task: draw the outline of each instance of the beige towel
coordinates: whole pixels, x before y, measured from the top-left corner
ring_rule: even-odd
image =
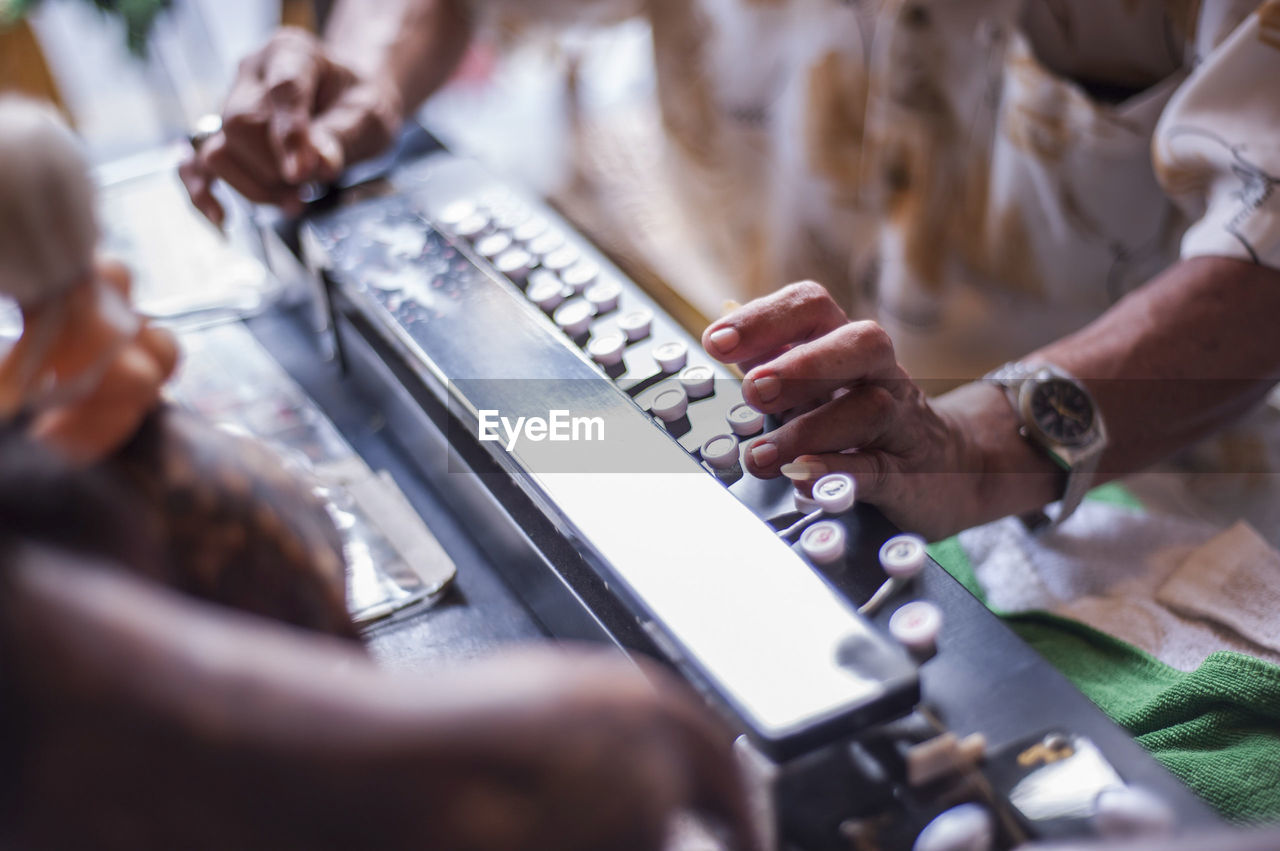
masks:
[[[1280,653],[1280,552],[1273,548],[1246,522],[1239,522],[1198,548],[1158,590],[1156,599],[1176,612],[1218,623],[1246,639]]]
[[[1195,670],[1211,652],[1230,649],[1280,664],[1280,644],[1260,640],[1272,619],[1280,624],[1280,607],[1261,602],[1250,610],[1251,633],[1241,632],[1235,613],[1239,606],[1218,580],[1232,572],[1234,587],[1280,587],[1279,555],[1254,533],[1220,537],[1224,526],[1177,512],[1147,512],[1105,503],[1086,502],[1062,528],[1039,536],[1030,533],[1013,517],[964,532],[959,537],[991,606],[1002,613],[1043,609],[1081,622],[1143,649],[1179,670]],[[1176,574],[1198,578],[1195,592],[1176,594],[1180,601],[1187,597],[1200,601],[1195,607],[1165,601],[1165,586],[1181,588],[1184,583],[1171,581]]]

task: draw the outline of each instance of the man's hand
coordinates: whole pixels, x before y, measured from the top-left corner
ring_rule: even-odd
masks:
[[[746,445],[743,462],[754,475],[772,478],[785,472],[805,491],[824,473],[840,471],[854,475],[860,500],[879,506],[898,526],[936,538],[968,525],[976,502],[981,501],[983,458],[973,445],[969,417],[976,392],[983,402],[977,408],[1008,412],[1008,433],[1017,436],[1012,410],[993,387],[969,386],[933,404],[897,362],[888,333],[871,321],[851,322],[822,286],[804,281],[752,302],[709,326],[701,339],[707,351],[720,361],[737,364],[747,373],[742,387],[745,400],[760,412],[790,417],[782,426]]]
[[[6,593],[0,601],[0,635],[7,653],[6,693],[27,710],[16,732],[28,746],[14,776],[34,803],[21,812],[21,847],[170,848],[328,848],[343,846],[483,851],[596,851],[661,851],[670,815],[687,808],[703,812],[730,828],[733,851],[754,851],[759,847],[748,821],[743,781],[732,756],[729,738],[689,691],[662,671],[634,665],[619,653],[541,646],[418,674],[379,667],[350,644],[199,602],[142,578],[163,568],[151,562],[150,538],[134,530],[102,540],[105,547],[128,539],[129,571],[24,541],[6,567]],[[72,509],[114,519],[134,517],[139,507],[127,492],[121,505],[94,502],[110,492],[85,479]],[[0,503],[47,498],[43,475],[0,478]],[[8,445],[0,464],[43,471],[42,458]],[[75,820],[64,817],[69,802],[80,802]]]
[[[458,846],[485,848],[662,849],[672,814],[686,810],[698,812],[728,830],[732,849],[756,849],[743,782],[730,747],[731,735],[711,718],[690,691],[654,665],[636,666],[617,653],[570,649],[519,651],[473,667],[470,686],[505,695],[496,716],[476,718],[477,746],[452,776],[458,799],[470,801],[474,810],[453,825],[462,832]],[[496,679],[490,689],[483,682],[492,674]]]
[[[402,103],[396,86],[391,79],[363,78],[350,68],[331,59],[320,40],[302,30],[286,28],[278,32],[265,47],[242,62],[225,105],[221,130],[206,140],[180,168],[180,174],[194,205],[219,227],[226,213],[211,191],[215,181],[221,178],[252,202],[278,205],[295,214],[300,208],[299,187],[311,181],[332,181],[348,163],[377,154],[390,144],[402,120]]]

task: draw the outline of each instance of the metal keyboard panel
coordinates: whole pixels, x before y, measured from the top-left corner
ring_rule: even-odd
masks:
[[[929,718],[958,735],[981,732],[996,763],[1053,728],[1089,738],[1125,781],[1157,793],[1174,808],[1181,828],[1217,823],[1212,812],[934,562],[895,600],[924,599],[936,605],[946,620],[934,655],[918,669],[885,634],[893,603],[866,622],[851,607],[867,600],[885,578],[876,553],[898,530],[870,505],[832,517],[846,535],[845,558],[814,566],[772,532],[800,518],[791,483],[712,469],[699,455],[706,438],[727,431],[726,412],[742,401],[738,384],[651,300],[541,201],[513,194],[473,163],[440,154],[402,165],[389,176],[394,195],[313,220],[302,233],[308,259],[323,268],[349,373],[367,385],[393,432],[447,503],[475,529],[475,537],[520,599],[555,636],[609,642],[665,657],[736,718],[773,762],[776,827],[792,848],[847,848],[847,827],[872,814],[884,847],[906,847],[941,804],[933,790],[900,784],[898,761]],[[537,304],[526,268],[504,277],[479,256],[477,241],[450,224],[449,206],[460,200],[488,205],[494,221],[478,231],[514,234],[513,223],[532,214],[546,219],[529,230],[558,230],[558,239],[621,285],[622,298],[569,338]],[[477,411],[490,407],[532,416],[554,406],[597,412],[607,420],[608,441],[569,447],[522,443],[511,452],[476,439]],[[654,395],[678,383],[677,370],[660,368],[653,349],[672,341],[686,347],[688,363],[713,367],[718,378],[711,396],[692,395],[685,416],[664,425],[647,411]],[[649,311],[651,326],[626,346],[621,363],[601,367],[583,353],[586,342],[619,329],[635,311]],[[862,762],[878,743],[891,745],[872,772]]]
[[[424,383],[449,406],[452,441],[476,441],[479,411],[493,409],[509,417],[542,415],[557,408],[604,419],[606,439],[591,443],[524,443],[509,452],[494,443],[482,444],[576,547],[679,665],[736,715],[767,751],[779,755],[799,751],[908,710],[919,699],[916,667],[906,654],[856,613],[852,606],[712,474],[671,435],[554,325],[513,283],[496,275],[463,240],[443,238],[425,219],[451,198],[485,193],[483,175],[448,157],[429,160],[404,177],[410,193],[342,209],[309,225],[308,241],[330,280],[378,333],[409,354]],[[654,312],[654,328],[646,344],[675,339],[689,347],[689,362],[710,363],[698,346],[628,282],[622,310],[644,307]],[[714,419],[736,401],[718,389],[716,397],[692,403],[690,424],[698,435],[715,432]],[[602,274],[625,280],[604,258],[582,245]],[[627,360],[645,364],[647,346],[633,345]]]

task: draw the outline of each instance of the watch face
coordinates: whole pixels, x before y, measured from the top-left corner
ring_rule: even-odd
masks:
[[[1083,443],[1089,437],[1094,421],[1094,407],[1091,399],[1082,388],[1069,381],[1058,378],[1053,378],[1033,385],[1029,406],[1030,419],[1050,440],[1064,445],[1073,446]]]

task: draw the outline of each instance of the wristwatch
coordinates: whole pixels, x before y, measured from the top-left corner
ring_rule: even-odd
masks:
[[[984,377],[1001,385],[1021,422],[1019,433],[1046,452],[1052,460],[1066,471],[1066,484],[1056,513],[1051,515],[1043,509],[1021,518],[1028,528],[1035,530],[1057,525],[1073,513],[1089,489],[1102,454],[1107,445],[1107,435],[1101,414],[1092,396],[1080,381],[1058,367],[1045,363],[1010,362]]]

